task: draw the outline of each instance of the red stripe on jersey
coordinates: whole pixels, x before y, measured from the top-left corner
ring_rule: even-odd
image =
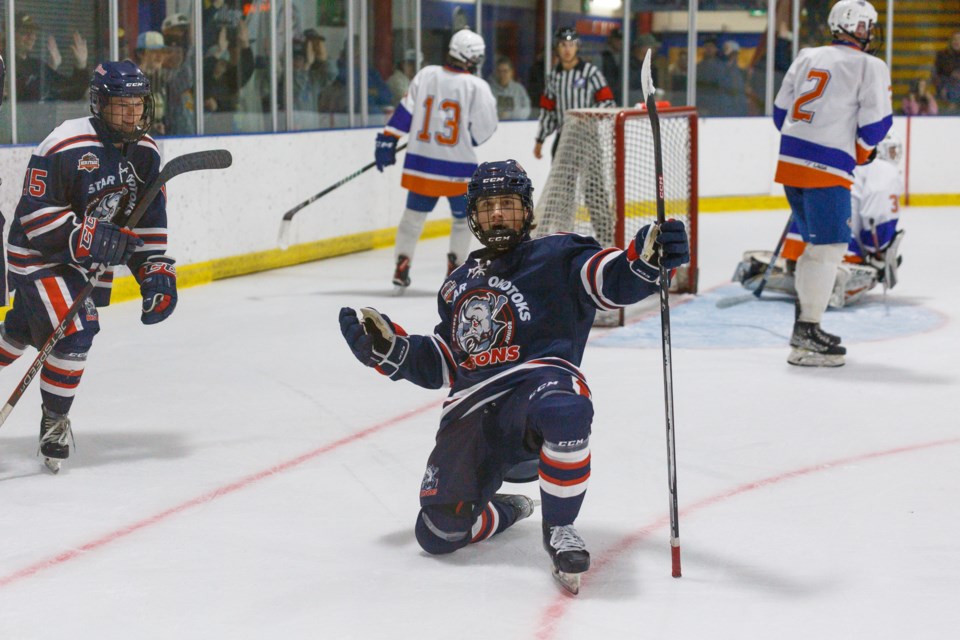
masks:
[[[81,142],[100,142],[98,135],[86,134],[81,135],[68,138],[60,142],[50,149],[44,156],[49,156],[55,154],[67,146]]]
[[[65,317],[70,305],[66,301],[58,285],[60,279],[56,277],[41,278],[39,282],[46,292],[54,311],[56,315],[56,325]],[[69,335],[77,332],[75,323],[71,323],[68,327],[64,335]]]

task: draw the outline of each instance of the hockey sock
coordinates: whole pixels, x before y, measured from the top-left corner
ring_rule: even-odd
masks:
[[[516,514],[513,508],[505,504],[499,504],[495,501],[490,501],[474,523],[471,532],[471,543],[481,542],[505,530],[516,522]]]
[[[838,268],[846,251],[847,244],[834,244],[818,245],[808,244],[803,253],[797,261],[795,283],[800,305],[800,312],[798,320],[805,322],[819,323],[827,306],[833,290]]]
[[[467,256],[472,236],[473,237],[468,225],[466,217],[459,218],[453,216],[450,235],[449,251],[455,255],[458,264],[462,264]]]
[[[416,247],[424,226],[427,217],[427,213],[413,210],[409,208],[405,209],[397,230],[396,239],[395,256],[398,258],[402,255],[412,260]]]
[[[72,354],[68,356],[53,352],[43,365],[40,380],[41,393],[43,405],[51,412],[63,415],[68,414],[83,372],[86,358],[86,354]]]
[[[539,474],[543,519],[552,526],[572,524],[579,513],[585,494],[590,473],[590,460],[589,437],[575,442],[568,441],[558,444],[545,441],[540,451]]]
[[[2,324],[0,324],[0,368],[3,368],[11,364],[21,356],[25,350],[27,346],[8,336]]]

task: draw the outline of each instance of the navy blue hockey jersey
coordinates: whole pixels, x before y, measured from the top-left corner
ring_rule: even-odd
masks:
[[[9,232],[7,255],[11,288],[16,289],[18,282],[71,273],[81,273],[89,278],[100,266],[93,264],[89,270],[73,262],[68,247],[70,234],[86,215],[123,225],[133,210],[144,187],[155,179],[161,166],[161,157],[156,143],[149,135],[128,148],[126,154],[112,144],[105,144],[98,132],[99,122],[89,117],[64,121],[34,151],[27,168],[22,191]],[[145,241],[127,264],[133,272],[150,256],[164,254],[167,246],[166,196],[163,191],[149,206],[135,231]],[[108,306],[113,279],[112,266],[101,277],[91,297],[97,306]]]
[[[568,372],[581,393],[590,395],[585,377],[578,369],[597,309],[614,310],[636,302],[657,291],[659,285],[632,268],[638,258],[633,244],[626,250],[602,248],[593,238],[572,234],[558,234],[524,242],[510,251],[487,260],[488,250],[476,251],[446,279],[438,295],[440,321],[431,336],[409,336],[410,348],[400,368],[390,377],[407,380],[427,388],[452,387],[443,410],[441,425],[505,394],[544,367]]]

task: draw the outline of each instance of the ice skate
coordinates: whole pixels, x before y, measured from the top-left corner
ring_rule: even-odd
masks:
[[[509,506],[514,510],[515,516],[515,523],[532,515],[536,502],[527,496],[515,494],[495,494],[492,500]]]
[[[59,472],[62,461],[69,457],[70,449],[68,441],[73,442],[73,436],[69,418],[65,415],[56,414],[48,411],[46,407],[42,407],[43,414],[40,427],[39,454],[43,455],[43,463],[54,475]]]
[[[396,268],[393,277],[392,282],[394,286],[394,295],[402,295],[407,287],[409,287],[411,281],[409,276],[410,268],[410,259],[404,255],[400,255],[397,259]]]
[[[836,367],[843,366],[846,349],[839,344],[839,338],[826,333],[821,330],[818,323],[796,321],[790,342],[792,349],[788,359],[789,364],[800,366],[823,367]]]
[[[545,549],[551,557],[553,574],[560,584],[568,591],[574,594],[579,594],[581,575],[590,568],[590,556],[582,539],[572,524],[561,526],[549,526],[544,520],[543,525],[543,543]]]
[[[460,263],[456,254],[451,252],[447,254],[447,270],[446,274],[448,278],[460,265]]]
[[[826,342],[833,346],[841,344],[841,337],[827,332],[822,329],[818,323],[802,323],[805,324],[810,324],[814,326],[817,339],[822,342]],[[797,333],[797,324],[799,324],[800,308],[799,302],[795,302],[795,323],[794,330],[791,336],[790,347],[801,347],[802,338]]]

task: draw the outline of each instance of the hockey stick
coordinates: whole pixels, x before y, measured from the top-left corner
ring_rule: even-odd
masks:
[[[789,217],[771,258],[758,285],[752,293],[724,298],[720,299],[715,305],[719,308],[727,308],[755,299],[759,299],[773,270],[774,266],[780,255],[791,225],[792,219],[792,213]]]
[[[225,150],[210,150],[185,154],[172,159],[166,164],[157,177],[146,189],[124,226],[130,229],[134,229],[145,213],[147,208],[168,181],[183,173],[201,170],[228,168],[232,163],[231,154]],[[0,412],[0,425],[1,427],[32,381],[49,357],[55,345],[64,335],[86,300],[93,291],[105,267],[101,267],[99,271],[90,278],[66,312],[60,323],[39,350],[38,355]]]
[[[681,578],[676,458],[672,368],[671,333],[669,311],[669,273],[660,259],[660,299],[662,344],[668,468],[668,481],[670,508],[672,577]],[[642,63],[641,76],[642,89],[650,120],[653,140],[656,183],[657,223],[662,225],[665,221],[665,200],[661,132],[655,97],[651,69],[651,51],[648,50]]]
[[[278,237],[278,245],[282,250],[286,250],[290,245],[291,223],[292,219],[299,211],[348,182],[361,175],[376,165],[376,161],[367,164],[358,170],[347,176],[297,205],[285,213],[283,216]],[[396,152],[403,151],[407,146],[406,142],[397,147]]]

